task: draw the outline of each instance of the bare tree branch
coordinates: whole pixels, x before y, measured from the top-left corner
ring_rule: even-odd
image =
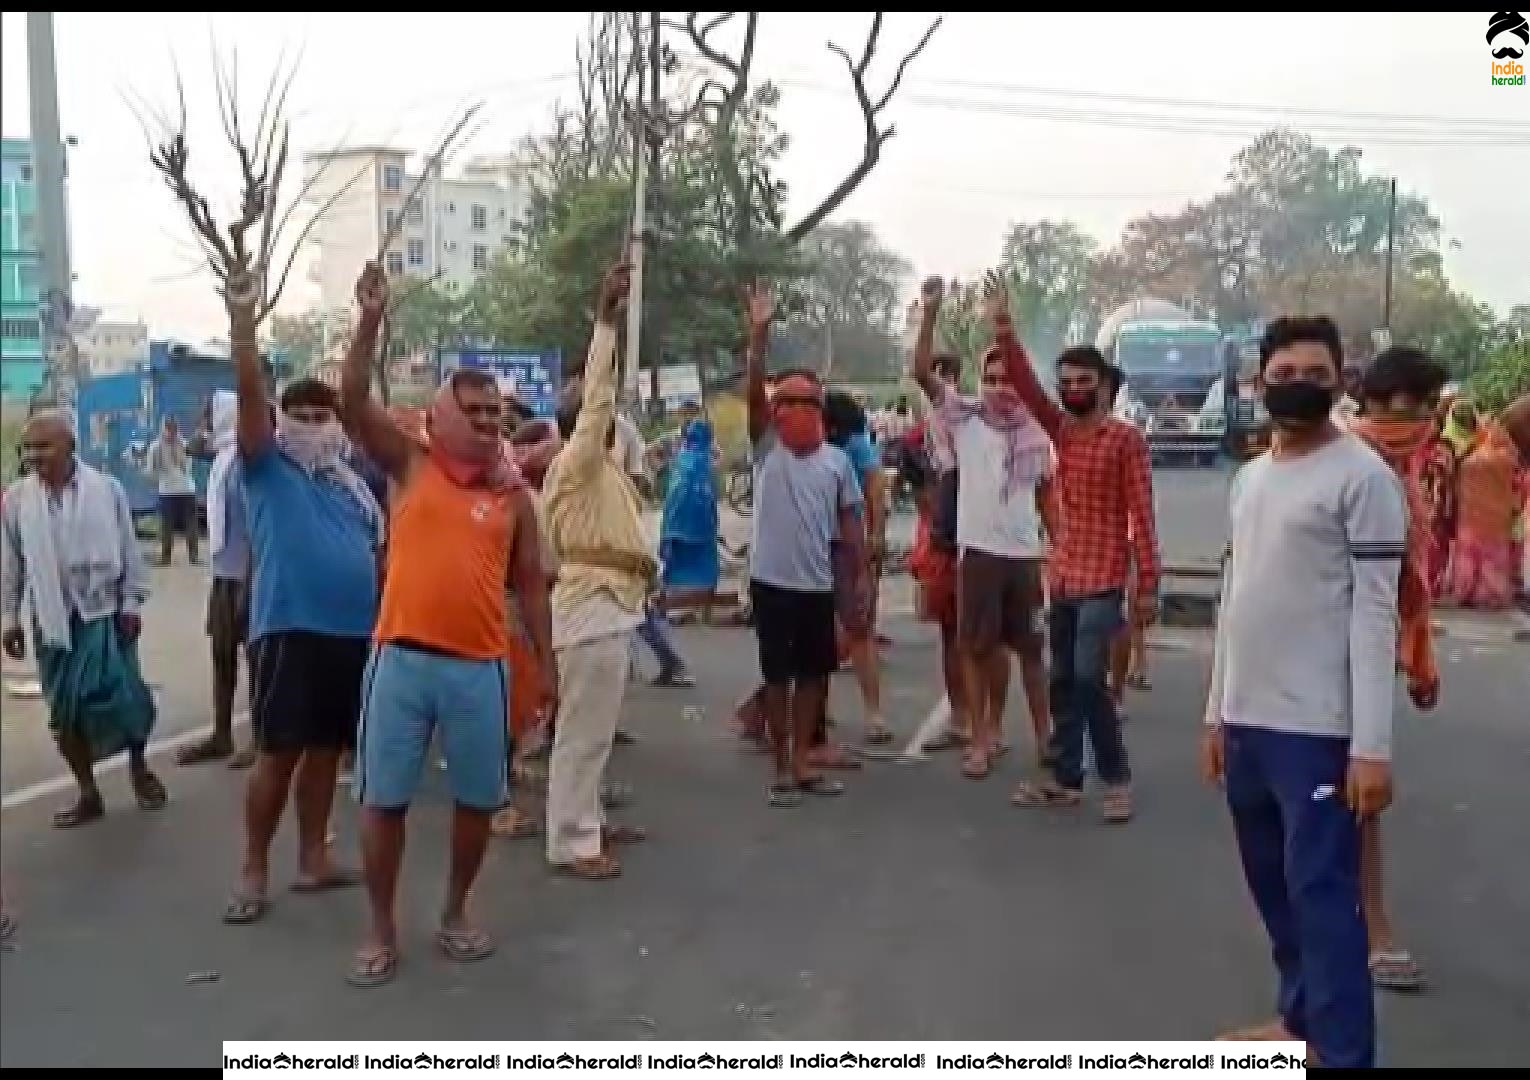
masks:
[[[894,125],[881,126],[881,114],[894,96],[910,63],[922,52],[943,21],[943,17],[936,17],[916,44],[902,59],[889,86],[875,101],[867,88],[867,76],[881,32],[883,13],[876,12],[859,61],[854,60],[846,49],[830,41],[828,48],[843,59],[849,72],[853,90],[864,120],[864,133],[861,159],[829,194],[811,211],[786,232],[786,238],[796,243],[815,229],[847,199],[879,162],[883,146],[896,134]]]

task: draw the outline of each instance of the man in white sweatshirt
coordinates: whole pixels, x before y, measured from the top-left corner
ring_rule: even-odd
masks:
[[[1207,778],[1225,782],[1245,876],[1272,943],[1279,980],[1277,1021],[1230,1036],[1236,1039],[1306,1040],[1319,1063],[1334,1069],[1374,1065],[1375,1026],[1359,877],[1359,822],[1391,802],[1391,718],[1396,665],[1397,595],[1406,524],[1403,492],[1388,466],[1357,438],[1339,431],[1330,414],[1341,385],[1342,344],[1332,320],[1321,318],[1274,320],[1260,345],[1265,404],[1275,425],[1274,447],[1238,474],[1231,495],[1231,554],[1225,579],[1202,754]]]

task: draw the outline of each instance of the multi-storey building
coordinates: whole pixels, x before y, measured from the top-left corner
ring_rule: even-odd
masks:
[[[0,142],[0,231],[0,397],[27,399],[43,384],[45,371],[44,352],[39,315],[40,263],[37,236],[37,196],[31,141],[7,138]]]
[[[457,177],[411,175],[407,168],[410,151],[376,145],[309,155],[305,163],[312,209],[326,208],[308,238],[314,250],[309,277],[318,285],[320,309],[329,312],[347,310],[360,266],[377,256],[385,235],[394,237],[382,255],[390,277],[410,276],[429,280],[448,293],[464,293],[513,239],[526,210],[528,190],[513,160],[474,158]]]

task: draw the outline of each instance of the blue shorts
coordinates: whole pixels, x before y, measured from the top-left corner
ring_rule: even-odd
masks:
[[[375,647],[365,673],[354,779],[355,796],[364,806],[386,809],[406,808],[415,796],[435,730],[439,726],[452,794],[459,805],[489,811],[503,807],[508,793],[508,760],[510,749],[507,711],[510,674],[506,660],[468,660],[386,642]]]

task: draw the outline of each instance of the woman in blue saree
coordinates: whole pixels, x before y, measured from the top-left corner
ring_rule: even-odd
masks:
[[[708,618],[720,575],[718,540],[719,521],[713,464],[714,444],[712,425],[705,419],[695,419],[686,426],[680,450],[673,463],[663,511],[659,551],[665,608],[701,606],[704,620]]]

